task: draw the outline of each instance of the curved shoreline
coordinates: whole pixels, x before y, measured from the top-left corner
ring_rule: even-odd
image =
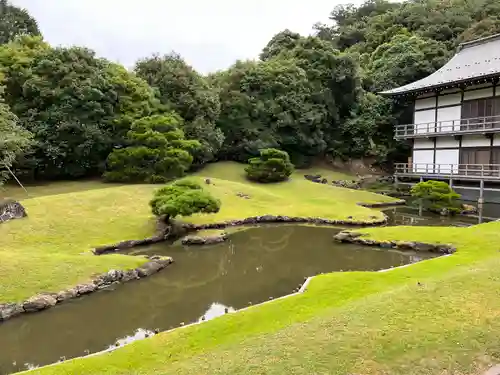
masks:
[[[13,318],[25,313],[32,313],[48,309],[66,301],[90,294],[108,287],[115,284],[123,283],[148,277],[162,270],[173,263],[173,259],[169,257],[163,257],[153,256],[148,258],[148,262],[134,269],[126,270],[111,270],[92,279],[88,282],[54,293],[47,292],[35,295],[20,303],[6,303],[0,304],[0,322]]]
[[[229,312],[226,314],[237,314],[251,309],[258,308],[276,301],[281,300],[300,295],[307,292],[310,282],[319,275],[315,275],[306,278],[304,282],[298,291],[278,297],[274,299],[266,301],[239,309],[233,312]],[[130,345],[137,341],[145,340],[142,338],[124,344],[119,346],[111,346],[108,348],[101,351],[82,356],[77,357],[54,363],[39,367],[39,368],[52,367],[67,362],[100,356],[112,352]],[[179,330],[206,323],[224,315],[221,315],[209,320],[198,321],[156,333],[153,336],[157,334],[167,334]],[[376,271],[367,271],[365,272],[383,273],[397,270],[409,267],[418,263],[413,263],[406,265],[384,269]],[[33,370],[27,370],[17,373],[20,374],[28,374]],[[447,254],[442,257],[447,257],[453,254]],[[151,336],[145,338],[151,338]]]
[[[314,217],[292,217],[281,215],[264,215],[251,217],[244,219],[236,219],[213,223],[201,224],[183,223],[178,226],[185,234],[196,231],[212,229],[224,229],[230,227],[261,224],[295,223],[300,224],[310,224],[334,226],[353,227],[382,226],[381,225],[387,224],[388,219],[384,214],[382,220],[374,216],[372,221],[362,221],[350,219],[342,220],[337,220]],[[112,253],[136,247],[145,246],[166,241],[174,237],[176,235],[171,233],[171,227],[167,227],[158,234],[141,240],[128,240],[119,242],[115,244],[100,246],[93,249],[94,255],[100,255]],[[373,207],[386,207],[404,204],[399,201],[398,202],[382,203],[378,206]]]

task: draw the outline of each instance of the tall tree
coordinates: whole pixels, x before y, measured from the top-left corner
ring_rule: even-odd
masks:
[[[222,110],[218,125],[224,132],[226,138],[223,149],[223,157],[244,162],[250,157],[258,155],[260,149],[278,147],[288,152],[292,158],[312,156],[322,152],[326,147],[323,134],[326,116],[325,109],[313,102],[313,87],[308,80],[306,72],[292,59],[272,59],[264,62],[239,62],[216,78],[220,91]]]
[[[260,55],[260,59],[264,61],[277,56],[284,51],[293,49],[301,38],[301,35],[287,29],[277,34],[271,39],[263,50]]]
[[[17,123],[17,117],[12,113],[7,105],[3,101],[1,96],[3,89],[0,85],[0,185],[9,177],[8,168],[10,168],[17,157],[28,149],[31,144],[31,134],[22,128]]]
[[[102,172],[107,155],[116,146],[124,145],[124,138],[133,120],[149,115],[156,111],[158,104],[154,96],[154,91],[142,80],[117,65],[96,57],[93,51],[80,47],[64,48],[51,48],[36,38],[24,36],[0,47],[0,64],[5,73],[6,99],[12,110],[19,118],[19,124],[34,135],[36,143],[32,152],[21,159],[17,166],[34,177],[55,178],[79,177]]]
[[[374,91],[381,91],[399,86],[424,78],[438,69],[449,59],[450,53],[444,43],[434,40],[417,36],[412,36],[405,34],[400,34],[395,36],[387,43],[381,45],[371,54],[369,62],[366,67],[368,79],[368,87]]]
[[[9,42],[19,35],[30,35],[34,36],[41,35],[37,22],[28,12],[27,10],[15,6],[11,4],[6,0],[0,0],[0,44],[4,44]]]
[[[185,61],[180,55],[173,53],[163,56],[156,56],[138,61],[135,68],[137,75],[145,80],[153,87],[157,89],[161,103],[181,116],[184,121],[184,130],[187,138],[199,140],[202,146],[195,156],[195,164],[200,165],[214,160],[221,147],[224,138],[222,132],[214,126],[220,112],[220,102],[217,94],[205,78],[198,73],[190,66]]]
[[[174,113],[166,115],[158,115],[146,117],[135,121],[127,135],[129,146],[115,150],[109,155],[107,163],[107,170],[104,176],[107,181],[162,183],[183,176],[190,166],[193,160],[192,153],[201,146],[198,141],[184,139],[184,134],[181,129],[182,119]]]
[[[284,51],[281,55],[282,58],[293,59],[299,67],[303,69],[312,87],[314,105],[320,107],[326,114],[323,125],[324,141],[327,145],[327,150],[331,151],[334,140],[338,139],[340,126],[350,115],[358,99],[360,92],[360,77],[358,64],[353,56],[338,52],[331,44],[316,37],[305,37],[300,39],[293,49]]]

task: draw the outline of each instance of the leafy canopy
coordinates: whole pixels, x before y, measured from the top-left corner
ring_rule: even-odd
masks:
[[[264,183],[271,182],[277,182],[286,180],[294,172],[294,167],[290,160],[289,155],[284,151],[271,148],[269,149],[260,150],[260,157],[249,159],[249,166],[245,169],[248,179]]]
[[[16,158],[29,148],[31,145],[31,134],[22,128],[17,123],[17,117],[10,111],[9,107],[5,104],[0,96],[0,185],[8,178],[7,168],[11,167]],[[1,86],[0,88],[0,93],[1,95]]]
[[[0,44],[4,44],[13,40],[16,36],[23,35],[29,35],[36,36],[41,35],[37,22],[28,12],[27,10],[14,6],[6,0],[0,0]]]
[[[101,173],[107,156],[114,146],[124,146],[124,138],[133,120],[152,114],[157,108],[157,103],[152,89],[143,81],[116,64],[96,57],[94,52],[88,49],[76,47],[66,48],[52,48],[36,37],[23,36],[6,45],[0,46],[0,64],[5,74],[5,99],[19,119],[19,124],[34,135],[35,143],[34,150],[21,159],[17,166],[34,177],[53,178],[81,177]]]
[[[215,159],[222,145],[224,138],[222,131],[214,126],[220,114],[220,104],[218,94],[203,76],[197,73],[180,55],[173,53],[168,55],[161,56],[155,55],[149,58],[138,61],[135,67],[135,72],[157,91],[160,100],[163,105],[179,114],[184,120],[183,129],[187,139],[195,139],[201,142],[201,147],[194,153],[195,165],[202,165]]]
[[[184,134],[181,129],[182,119],[174,113],[166,115],[157,115],[143,118],[135,121],[127,135],[128,147],[114,150],[109,156],[107,162],[107,170],[104,174],[104,178],[109,181],[132,182],[161,183],[183,176],[190,167],[193,160],[192,154],[200,145],[198,141],[184,139]]]
[[[411,191],[412,197],[417,198],[424,207],[432,211],[441,212],[443,209],[451,213],[458,213],[460,210],[458,201],[460,198],[460,194],[456,193],[446,182],[430,180],[429,181],[421,182],[412,187]]]
[[[221,202],[203,189],[198,183],[190,180],[179,180],[156,191],[153,198],[150,202],[153,214],[157,216],[165,216],[167,220],[180,216],[190,216],[196,213],[217,213],[221,207]]]

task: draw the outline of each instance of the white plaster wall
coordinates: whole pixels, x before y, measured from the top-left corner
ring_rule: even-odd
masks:
[[[416,99],[415,104],[415,109],[434,108],[436,107],[436,100],[435,96],[431,96],[433,97],[426,98],[422,98]]]
[[[436,150],[436,173],[452,173],[450,172],[456,173],[458,172],[459,156],[459,149],[454,149],[452,150]]]
[[[451,94],[445,95],[440,95],[438,98],[438,106],[456,105],[460,105],[461,103],[461,94],[459,93],[455,93]]]
[[[438,120],[437,129],[438,132],[448,132],[460,129],[461,109],[461,105],[456,106],[437,109],[437,122]]]
[[[500,146],[500,134],[496,134],[494,135],[493,144],[495,146]]]
[[[440,92],[440,96],[443,95],[452,94],[456,94],[458,93],[461,97],[461,90],[456,88],[450,88],[452,89],[447,89]]]
[[[486,82],[488,83],[477,84],[466,88],[468,89],[464,90],[467,91],[479,88],[493,87],[492,83],[491,82]]]
[[[414,140],[414,143],[413,148],[416,149],[429,148],[433,148],[434,146],[434,142],[430,139],[426,139],[428,138],[422,139],[418,138]]]
[[[429,109],[431,110],[416,111],[414,117],[415,129],[415,133],[425,133],[434,132],[436,109]]]
[[[433,169],[434,151],[432,150],[413,150],[413,164],[414,164],[413,168],[415,172],[427,172],[432,173]]]
[[[477,136],[473,135],[464,135],[462,141],[462,147],[485,147],[490,146],[490,139],[480,135]]]
[[[482,98],[493,97],[493,87],[489,87],[491,88],[487,88],[478,90],[470,91],[466,91],[464,94],[464,100],[478,99]]]
[[[442,136],[444,137],[437,137],[436,140],[436,148],[451,148],[455,147],[458,148],[459,146],[459,141],[452,137]]]

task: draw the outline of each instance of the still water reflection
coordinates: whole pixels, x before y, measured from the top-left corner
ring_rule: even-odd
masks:
[[[172,256],[176,260],[172,266],[152,277],[123,285],[57,306],[47,311],[11,320],[0,324],[0,374],[18,371],[25,368],[25,364],[43,365],[57,361],[62,357],[69,358],[103,350],[122,338],[126,341],[149,334],[156,329],[163,330],[201,320],[207,320],[228,312],[291,293],[307,277],[320,273],[345,270],[378,270],[419,261],[430,255],[362,247],[335,243],[331,238],[339,229],[283,225],[281,226],[253,228],[233,234],[228,242],[208,247],[188,248],[180,246],[157,245],[142,249],[134,253]]]

